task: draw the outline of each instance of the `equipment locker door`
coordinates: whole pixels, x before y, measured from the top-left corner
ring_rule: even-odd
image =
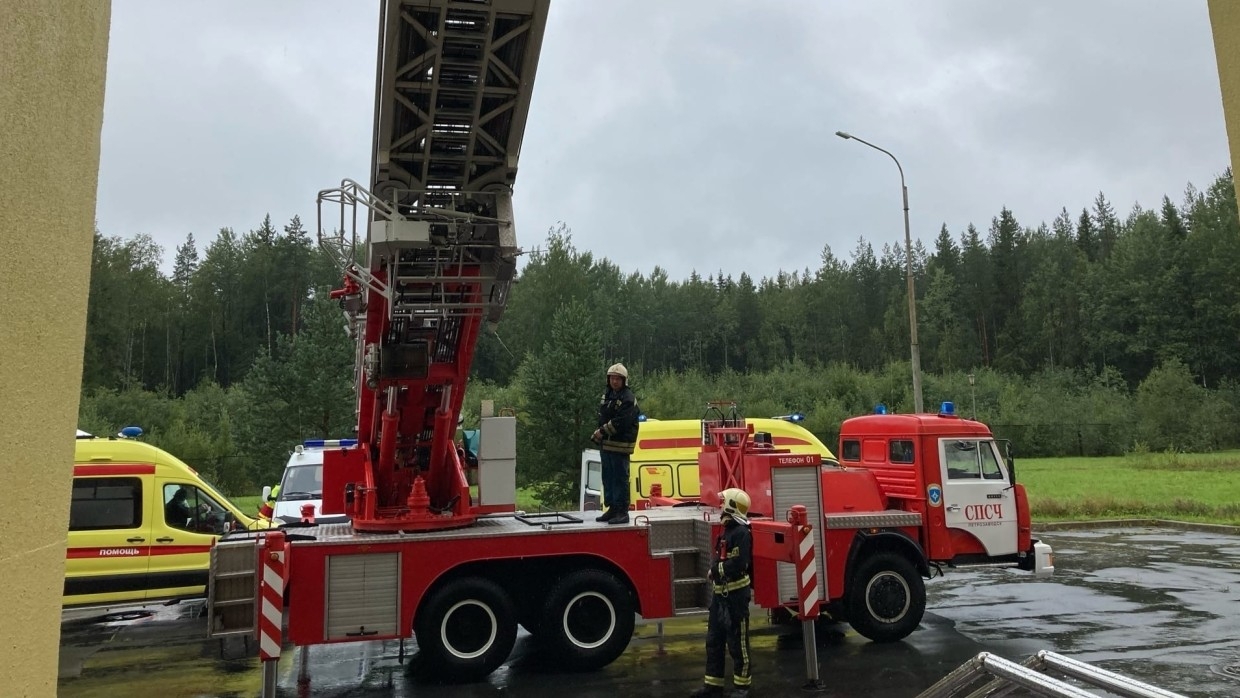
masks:
[[[977,538],[990,556],[1009,555],[1017,552],[1017,515],[1014,491],[1011,487],[1006,467],[993,439],[946,438],[939,441],[939,460],[944,484],[942,495],[946,526],[950,529],[959,529]]]

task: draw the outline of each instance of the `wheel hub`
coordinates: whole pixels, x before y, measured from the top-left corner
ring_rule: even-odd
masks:
[[[608,640],[616,629],[616,611],[610,600],[598,592],[588,591],[574,596],[566,606],[562,620],[565,637],[576,646],[589,649],[598,647]]]
[[[867,585],[865,598],[867,607],[872,617],[884,623],[896,623],[907,614],[910,608],[912,595],[907,583],[901,576],[892,572],[885,572],[874,576]]]
[[[477,599],[467,599],[455,603],[444,615],[440,629],[440,639],[444,648],[454,656],[463,659],[472,659],[483,655],[495,643],[498,633],[498,622],[495,614],[489,606]]]

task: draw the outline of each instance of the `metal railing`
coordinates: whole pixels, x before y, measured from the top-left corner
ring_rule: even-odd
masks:
[[[1125,698],[1187,698],[1182,695],[1052,652],[1043,650],[1019,664],[986,652],[980,653],[917,696],[917,698],[947,698],[961,696],[972,698],[995,698],[1013,695],[1034,695],[1058,698],[1099,698],[1099,694],[1050,675],[1046,672],[1054,672],[1088,685],[1108,691],[1107,695],[1119,696]]]

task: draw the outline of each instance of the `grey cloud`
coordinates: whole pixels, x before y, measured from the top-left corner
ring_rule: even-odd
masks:
[[[1206,4],[1119,0],[1088,3],[886,2],[593,2],[553,1],[521,159],[515,206],[522,246],[537,246],[557,220],[569,223],[577,247],[644,274],[660,264],[675,279],[718,272],[759,277],[816,267],[824,244],[846,259],[861,236],[880,247],[902,241],[899,182],[894,166],[881,154],[831,135],[845,129],[896,152],[908,174],[914,234],[929,247],[943,222],[957,235],[970,221],[984,229],[1004,205],[1026,226],[1053,219],[1063,205],[1075,213],[1103,190],[1122,215],[1135,202],[1155,207],[1164,193],[1176,200],[1189,180],[1202,187],[1229,164]],[[252,229],[268,210],[280,224],[296,212],[312,220],[314,194],[346,177],[364,179],[369,165],[376,3],[151,3],[115,2],[98,219],[105,234],[155,233],[170,249],[191,229],[202,240],[220,226]]]

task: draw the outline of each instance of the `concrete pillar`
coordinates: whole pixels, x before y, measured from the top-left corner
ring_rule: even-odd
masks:
[[[73,439],[77,420],[99,159],[110,8],[110,0],[3,0],[0,4],[0,451],[0,576],[4,589],[0,607],[0,672],[5,696],[55,696],[66,534],[72,475]]]
[[[1224,110],[1233,174],[1237,174],[1236,165],[1240,160],[1240,3],[1233,0],[1209,0],[1208,4]],[[1237,179],[1238,198],[1240,198],[1240,179]]]

